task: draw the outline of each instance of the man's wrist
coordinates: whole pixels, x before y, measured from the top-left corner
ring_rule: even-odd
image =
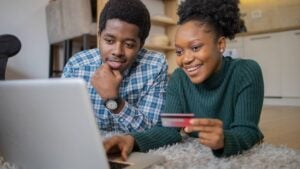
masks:
[[[118,105],[116,109],[115,110],[111,110],[112,113],[116,114],[120,113],[123,109],[125,105],[125,100],[124,100],[120,97],[118,97],[117,101]]]

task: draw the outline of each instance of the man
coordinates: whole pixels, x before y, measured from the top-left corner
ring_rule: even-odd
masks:
[[[87,83],[88,90],[90,95],[98,125],[100,130],[120,132],[143,131],[152,127],[159,121],[159,115],[163,108],[163,102],[165,99],[165,91],[167,80],[167,63],[163,54],[142,48],[149,33],[151,24],[149,12],[143,3],[139,0],[109,0],[100,14],[98,35],[99,43],[99,49],[93,49],[81,52],[72,57],[65,66],[62,78],[83,78]]]

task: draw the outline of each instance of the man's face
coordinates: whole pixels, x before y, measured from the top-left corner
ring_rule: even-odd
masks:
[[[112,69],[117,70],[123,72],[130,67],[135,60],[138,52],[141,47],[141,43],[140,39],[138,35],[139,33],[139,29],[136,25],[125,22],[118,19],[111,19],[106,21],[106,25],[103,31],[99,35],[99,46],[102,59],[103,62],[108,64]]]

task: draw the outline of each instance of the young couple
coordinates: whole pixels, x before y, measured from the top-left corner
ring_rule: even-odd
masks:
[[[105,141],[104,146],[108,152],[117,150],[121,152],[123,158],[126,159],[128,154],[133,151],[143,151],[178,142],[182,139],[178,129],[161,126],[159,116],[161,112],[170,113],[188,113],[193,112],[195,116],[184,130],[188,135],[199,138],[199,143],[210,147],[215,156],[220,157],[234,155],[250,148],[264,138],[258,126],[263,101],[264,91],[262,73],[258,64],[254,61],[242,59],[234,59],[222,56],[226,46],[226,38],[233,39],[240,30],[240,18],[238,4],[239,0],[186,0],[179,5],[178,12],[179,19],[177,32],[175,36],[176,60],[179,68],[174,71],[168,82],[167,75],[167,64],[163,54],[142,48],[149,33],[151,23],[148,10],[140,0],[110,0],[105,6],[99,17],[99,49],[92,49],[78,53],[70,59],[64,69],[63,77],[73,77],[86,79],[96,117],[100,130],[126,132],[126,135],[113,136]]]

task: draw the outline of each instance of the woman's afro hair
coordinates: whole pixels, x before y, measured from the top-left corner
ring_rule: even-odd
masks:
[[[107,20],[114,19],[118,19],[135,25],[139,27],[139,37],[142,43],[144,43],[146,38],[148,37],[151,25],[150,16],[149,12],[145,5],[140,1],[142,0],[109,0],[105,5],[100,15],[99,20],[99,32],[102,32],[105,28]]]
[[[240,16],[238,4],[239,4],[239,0],[186,0],[180,4],[178,8],[177,15],[178,13],[179,19],[178,24],[183,24],[188,21],[192,20],[196,20],[201,22],[206,23],[214,29],[218,37],[223,36],[230,39],[234,39],[236,33],[240,32]]]

